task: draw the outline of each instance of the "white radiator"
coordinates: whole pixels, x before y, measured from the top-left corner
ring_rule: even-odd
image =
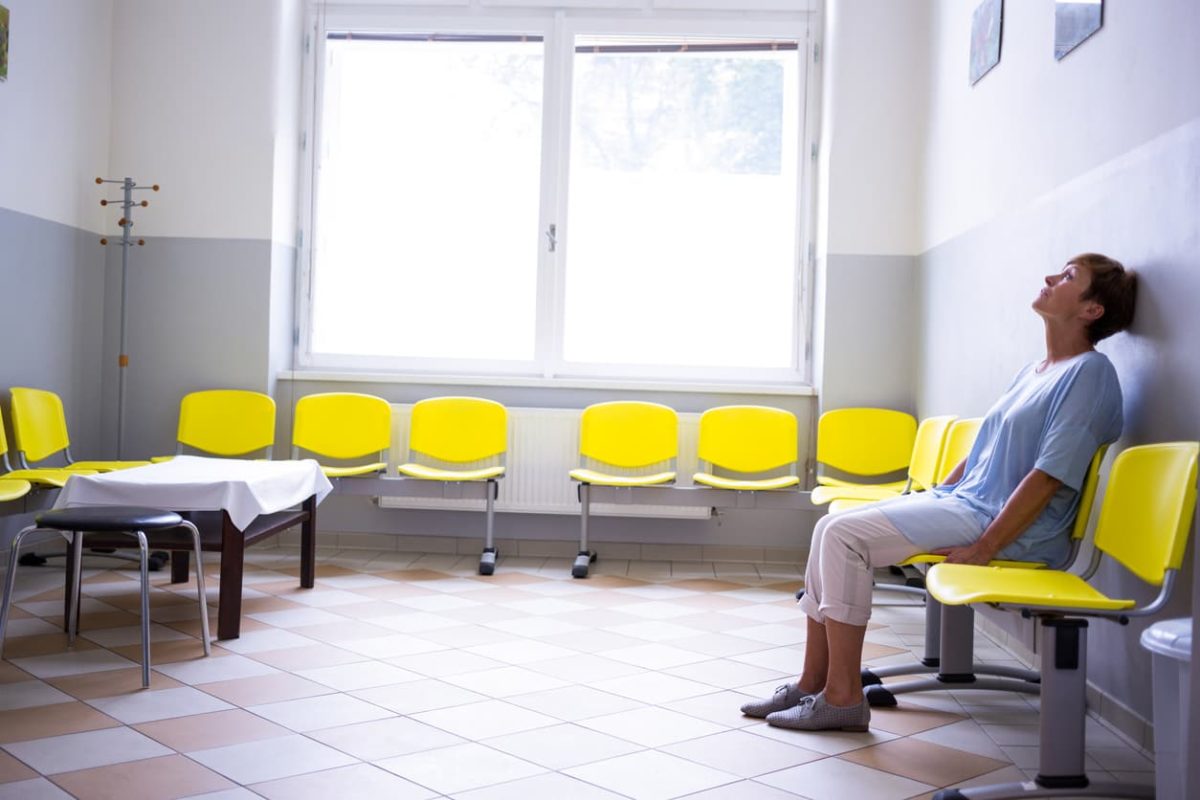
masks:
[[[496,511],[577,515],[580,509],[576,483],[570,480],[567,473],[579,465],[578,441],[581,410],[574,409],[509,408],[509,447],[505,477],[500,480]],[[592,503],[592,513],[597,515],[686,518],[707,518],[711,510],[705,507]],[[700,414],[679,414],[679,456],[677,460],[677,483],[688,486],[697,467],[697,440]],[[438,498],[381,497],[378,504],[385,508],[463,509],[481,510],[484,501]],[[412,405],[393,404],[393,445],[388,460],[392,468],[408,458],[407,436]]]

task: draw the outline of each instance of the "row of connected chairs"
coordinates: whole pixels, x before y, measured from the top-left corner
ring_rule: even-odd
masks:
[[[425,399],[412,406],[407,459],[395,468],[398,477],[447,482],[487,482],[486,537],[479,572],[491,575],[497,555],[493,536],[494,500],[506,468],[507,412],[501,404],[475,397],[445,397]],[[624,401],[593,405],[582,412],[579,468],[569,474],[579,485],[582,506],[580,548],[571,574],[584,578],[597,555],[587,547],[590,486],[649,486],[674,484],[678,442],[677,412],[660,404]],[[699,456],[704,468],[692,477],[697,484],[746,492],[797,487],[798,428],[795,416],[781,409],[752,406],[733,406],[710,410],[701,418]],[[331,479],[387,474],[387,452],[391,446],[391,407],[383,398],[357,393],[320,393],[299,398],[295,408],[292,441],[292,457],[314,456]],[[214,390],[187,395],[181,404],[178,453],[193,451],[233,457],[267,449],[274,443],[274,402],[264,394],[227,390]],[[226,424],[235,415],[240,421],[236,427]]]
[[[1176,442],[1130,447],[1115,458],[1093,537],[1093,555],[1082,575],[1060,569],[1028,569],[1011,567],[940,564],[931,567],[927,582],[931,596],[948,608],[982,604],[1017,612],[1036,621],[1039,637],[1041,700],[1038,773],[1034,781],[939,791],[934,800],[957,800],[1055,796],[1154,797],[1152,786],[1091,782],[1086,773],[1085,754],[1088,619],[1095,618],[1126,625],[1131,618],[1156,614],[1166,607],[1182,565],[1195,508],[1199,442]],[[1106,556],[1158,592],[1152,600],[1142,604],[1128,596],[1108,596],[1089,583]]]
[[[638,401],[615,401],[592,405],[582,411],[580,431],[580,467],[569,472],[569,477],[578,483],[581,506],[580,547],[571,571],[574,577],[585,578],[597,555],[587,545],[592,486],[627,487],[668,486],[675,484],[678,449],[678,420],[676,412],[665,405]],[[798,424],[795,415],[785,410],[763,406],[737,405],[710,409],[701,414],[697,452],[701,469],[692,476],[694,484],[730,491],[779,491],[798,487]]]

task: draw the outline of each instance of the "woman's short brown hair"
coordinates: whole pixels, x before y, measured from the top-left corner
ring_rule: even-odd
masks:
[[[1104,309],[1103,315],[1088,325],[1087,334],[1090,341],[1095,343],[1129,327],[1133,320],[1137,291],[1137,276],[1134,271],[1125,269],[1121,263],[1104,255],[1093,253],[1084,253],[1071,258],[1068,263],[1087,269],[1091,276],[1091,284],[1081,299],[1097,301]]]

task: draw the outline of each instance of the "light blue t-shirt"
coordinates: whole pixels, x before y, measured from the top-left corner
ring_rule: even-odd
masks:
[[[999,558],[1061,564],[1070,551],[1069,537],[1089,463],[1100,444],[1115,442],[1122,430],[1122,395],[1114,367],[1102,353],[1090,351],[1037,372],[1035,363],[1025,367],[985,417],[958,483],[881,504],[878,509],[913,543],[925,549],[962,546],[976,542],[1027,474],[1036,468],[1063,482],[1046,507],[1021,536],[998,553]]]

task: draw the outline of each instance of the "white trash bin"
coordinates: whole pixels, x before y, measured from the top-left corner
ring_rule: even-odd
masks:
[[[1142,646],[1153,653],[1153,701],[1156,774],[1156,796],[1164,800],[1183,797],[1187,779],[1186,749],[1188,741],[1188,725],[1193,622],[1190,618],[1177,618],[1156,623],[1144,631],[1141,637]]]

